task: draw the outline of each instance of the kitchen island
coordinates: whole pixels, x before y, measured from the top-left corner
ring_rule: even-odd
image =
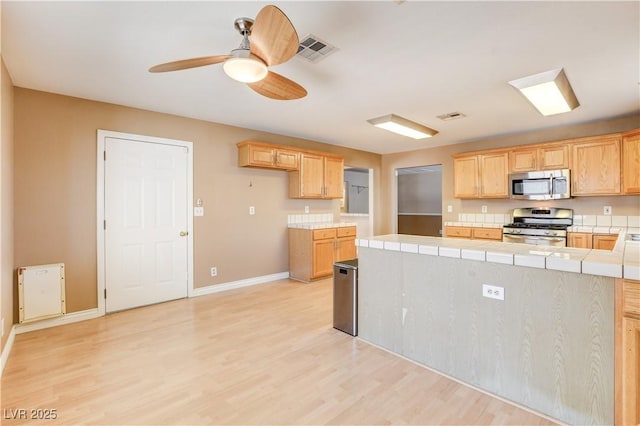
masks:
[[[574,424],[614,424],[614,320],[615,278],[621,278],[626,270],[633,277],[638,271],[638,247],[621,242],[614,251],[562,248],[551,249],[536,246],[401,235],[389,235],[358,240],[359,274],[359,337],[458,380],[565,423]],[[490,295],[486,288],[483,294],[483,284],[492,286]]]

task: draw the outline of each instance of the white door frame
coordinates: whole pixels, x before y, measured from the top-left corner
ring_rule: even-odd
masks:
[[[104,159],[105,145],[105,139],[108,137],[148,143],[154,143],[184,147],[188,148],[187,165],[187,251],[187,269],[188,273],[187,288],[187,296],[192,297],[194,290],[194,282],[193,277],[194,273],[193,238],[193,142],[146,136],[98,129],[97,134],[97,218],[96,224],[97,228],[97,303],[99,315],[106,315],[104,294],[105,290],[105,266],[106,262],[104,246],[105,238],[104,222],[105,218],[105,176],[104,171],[105,163]]]

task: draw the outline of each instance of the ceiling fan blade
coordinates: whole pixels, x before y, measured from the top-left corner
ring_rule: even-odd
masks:
[[[307,91],[301,86],[293,81],[288,79],[277,73],[270,71],[264,79],[254,83],[248,83],[248,86],[256,92],[266,97],[279,100],[291,100],[303,98],[307,95]]]
[[[215,56],[208,56],[175,61],[161,64],[151,67],[148,71],[153,73],[166,72],[199,67],[223,62],[232,56],[229,55],[219,55]]]
[[[286,15],[278,8],[272,5],[268,5],[261,9],[256,18],[251,30],[250,45],[251,52],[259,57],[269,66],[275,65],[286,62],[290,59],[297,53],[299,42],[298,36],[294,27]]]

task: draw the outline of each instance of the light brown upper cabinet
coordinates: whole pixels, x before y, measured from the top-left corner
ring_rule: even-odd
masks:
[[[302,198],[325,199],[342,198],[343,194],[342,190],[344,177],[344,161],[342,157],[338,157],[302,152],[300,155],[300,166],[298,170],[289,172],[289,198]]]
[[[238,165],[242,167],[247,167],[268,168],[286,170],[297,170],[299,162],[299,153],[293,150],[253,141],[245,141],[237,144],[238,150]]]
[[[572,195],[576,196],[605,195],[612,195],[621,194],[621,138],[618,134],[598,137],[581,139],[572,143],[571,166]]]
[[[640,130],[636,130],[622,135],[622,170],[623,192],[625,194],[640,194]]]
[[[515,173],[539,170],[547,170],[564,169],[569,168],[569,155],[570,151],[568,143],[558,143],[556,144],[549,144],[529,146],[513,150],[509,153],[510,167],[510,171]]]
[[[479,194],[479,170],[478,155],[472,155],[470,156],[461,157],[453,159],[454,173],[454,197],[459,198],[477,198]]]
[[[509,154],[506,150],[498,152],[489,152],[481,154],[462,155],[454,156],[454,197],[459,198],[509,198],[508,180]]]

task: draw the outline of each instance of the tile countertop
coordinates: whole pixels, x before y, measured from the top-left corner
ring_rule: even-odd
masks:
[[[346,222],[318,222],[314,223],[289,223],[287,228],[306,229],[321,229],[343,227],[354,227],[358,225],[356,223]]]
[[[395,234],[385,235],[356,240],[356,246],[387,250],[456,258],[570,272],[640,280],[640,242],[627,240],[625,230],[620,231],[614,250],[603,250],[559,247],[539,246],[524,244],[419,236]]]

